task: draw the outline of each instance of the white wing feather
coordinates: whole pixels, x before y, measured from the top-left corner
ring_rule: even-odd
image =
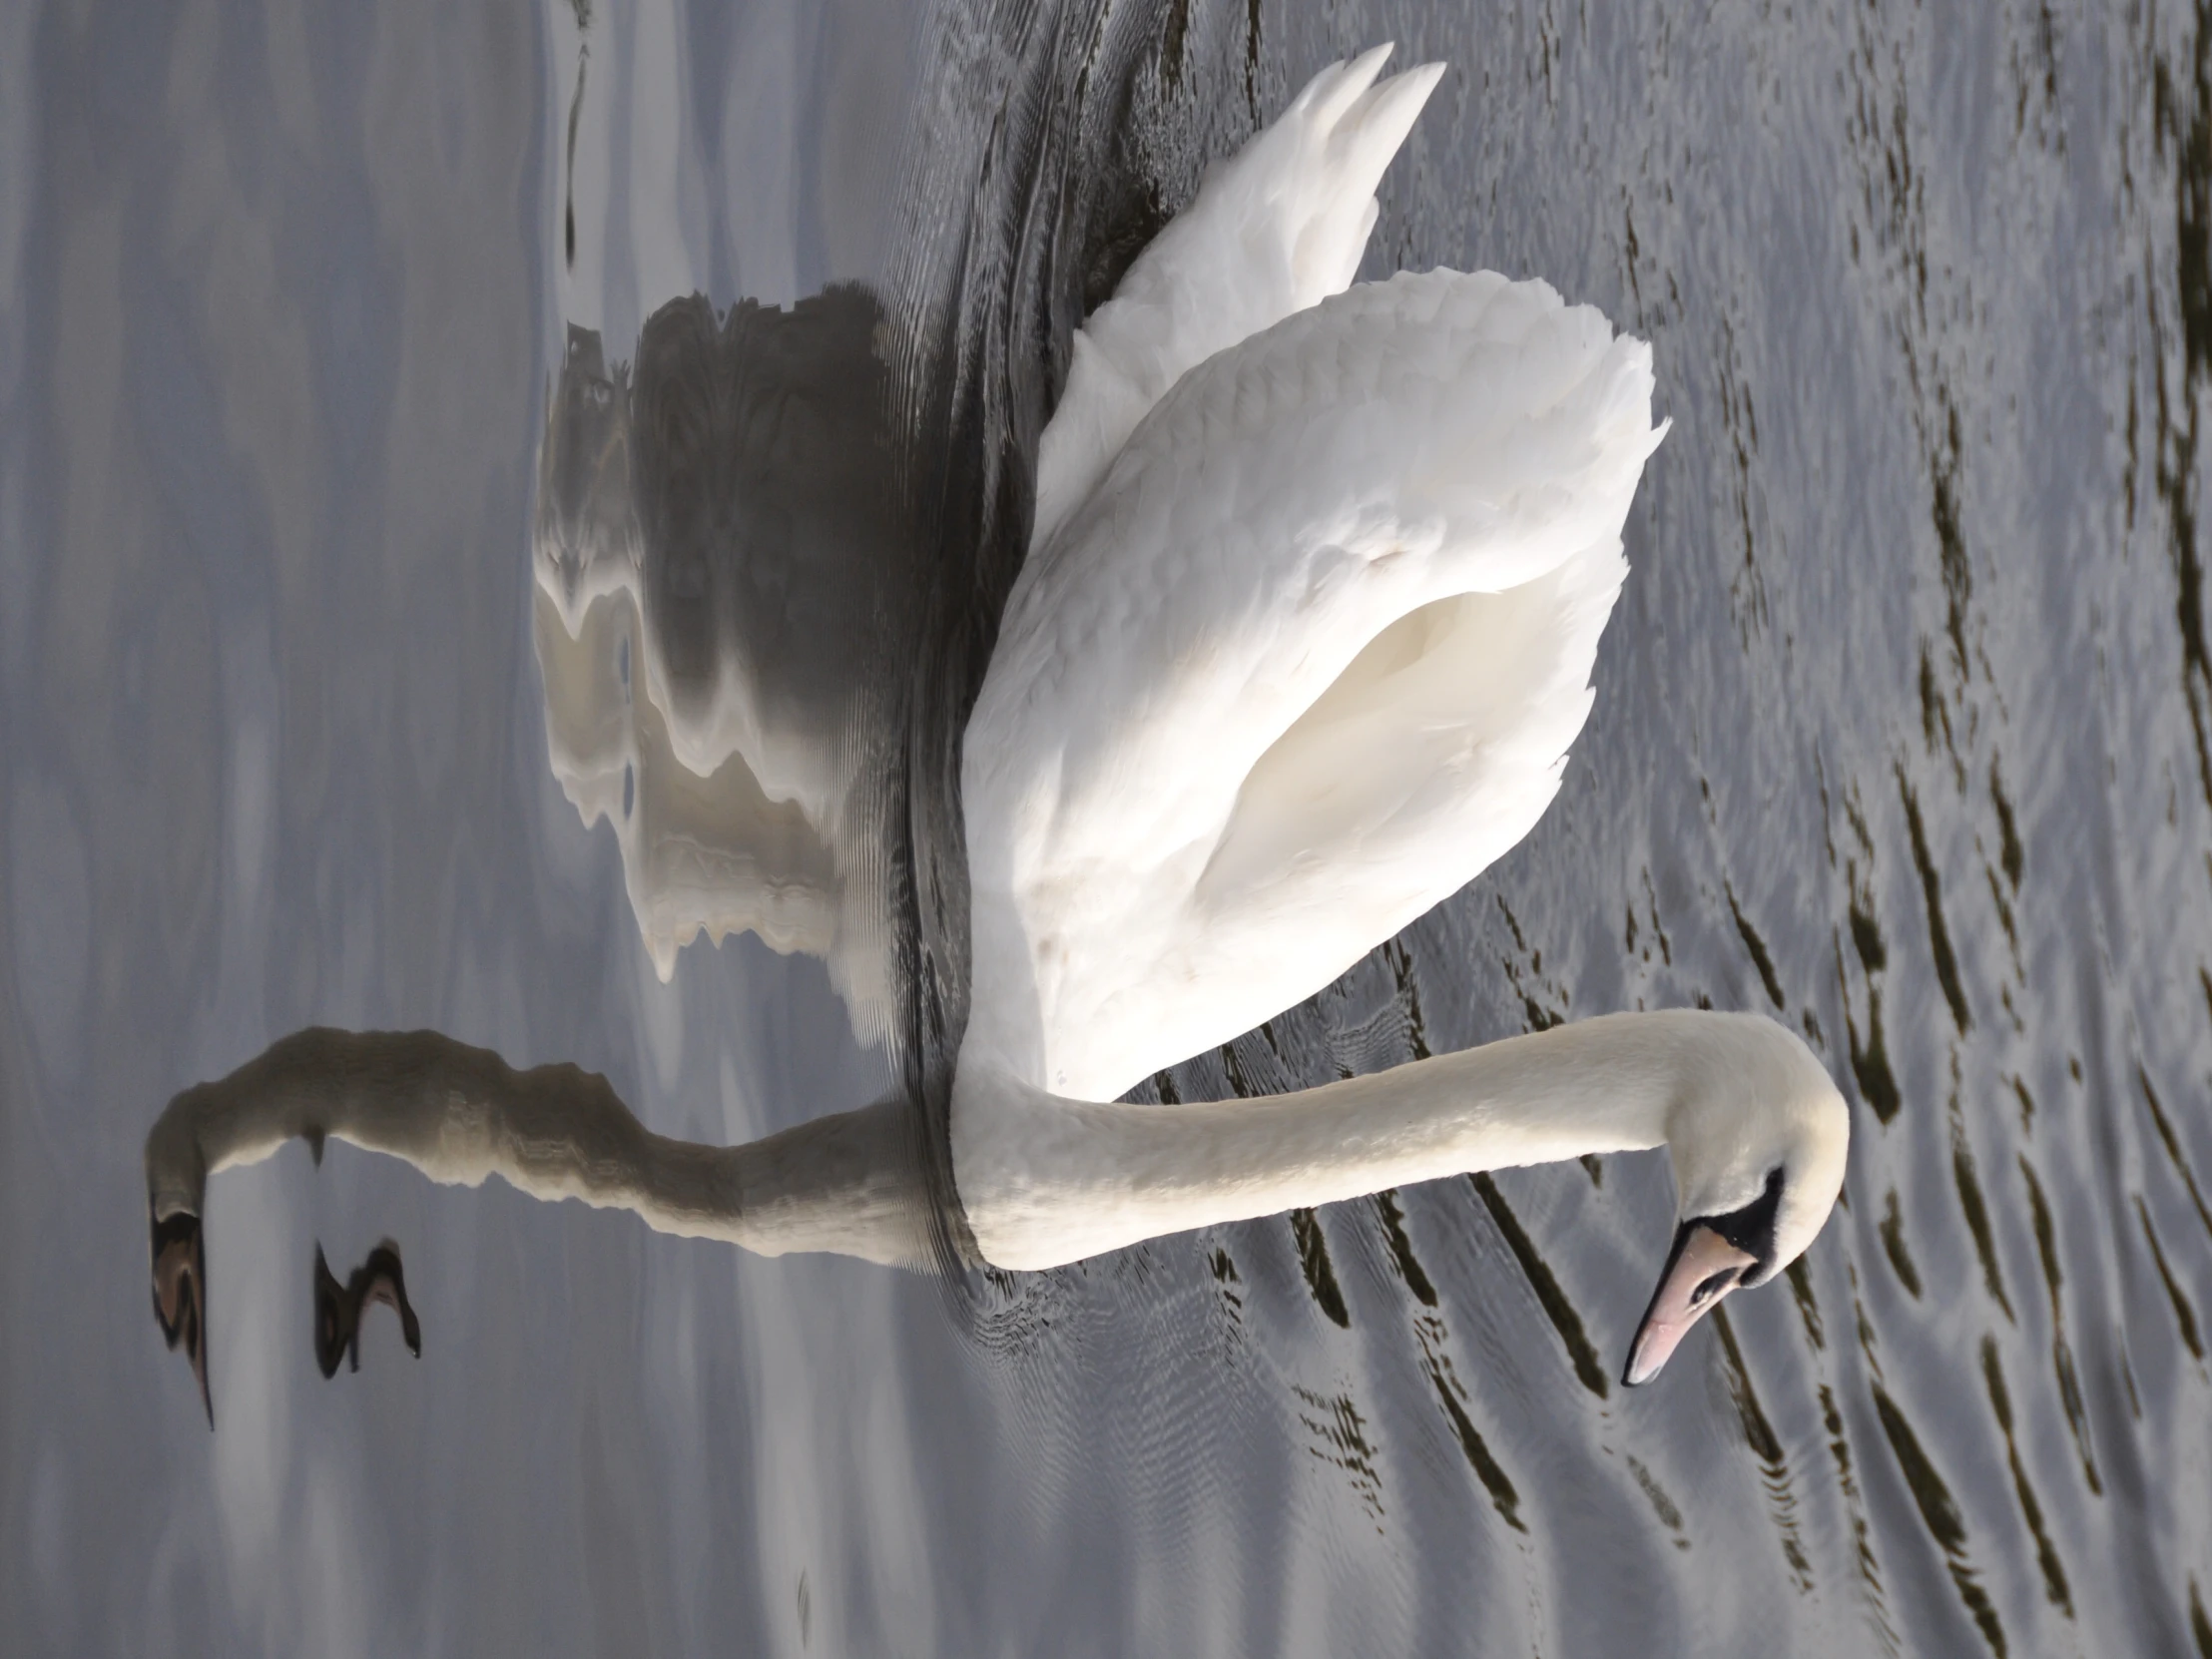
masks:
[[[1069,377],[1040,445],[1032,546],[1039,546],[1092,490],[1140,420],[1185,372],[1214,354],[1347,287],[1355,275],[1377,216],[1376,188],[1443,71],[1437,63],[1377,83],[1391,47],[1386,44],[1323,71],[1276,122],[1206,178],[1197,197],[1136,260],[1116,290],[1075,335]]]
[[[1649,349],[1540,283],[1440,271],[1359,287],[1297,314],[1192,369],[1141,422],[1084,501],[1032,555],[1013,592],[963,751],[975,993],[967,1048],[1060,1095],[1109,1099],[1154,1070],[1239,1034],[1308,994],[1467,880],[1530,829],[1555,792],[1565,752],[1587,715],[1594,649],[1622,580],[1619,533],[1655,432]]]

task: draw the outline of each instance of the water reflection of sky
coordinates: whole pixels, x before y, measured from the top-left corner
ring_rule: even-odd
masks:
[[[10,995],[0,1002],[7,1275],[0,1598],[34,1650],[1277,1650],[1661,1647],[2178,1651],[2205,1626],[2212,1147],[2206,1112],[2207,774],[2197,506],[2207,93],[2189,17],[2125,26],[2095,12],[1713,14],[1288,16],[1238,5],[930,12],[891,32],[855,12],[594,9],[587,63],[575,11],[250,16],[205,4],[159,20],[11,12],[0,31],[0,644]],[[1810,1259],[1632,1399],[1606,1382],[1665,1229],[1666,1178],[1650,1160],[1512,1174],[1179,1240],[951,1299],[927,1280],[833,1259],[752,1260],[499,1188],[455,1192],[341,1147],[217,1180],[209,1222],[222,1433],[210,1436],[146,1317],[140,1139],[162,1100],[303,1023],[436,1027],[514,1058],[595,1067],[660,1131],[741,1141],[876,1095],[894,1066],[858,1041],[833,965],[737,935],[659,977],[616,830],[587,827],[555,769],[529,584],[540,451],[574,323],[627,363],[665,300],[794,302],[854,277],[882,295],[894,407],[925,433],[914,508],[974,579],[928,628],[954,639],[1007,574],[1007,484],[1074,312],[1198,174],[1330,56],[1385,36],[1457,64],[1385,187],[1372,269],[1444,261],[1542,275],[1653,339],[1670,438],[1628,531],[1634,577],[1600,659],[1598,709],[1552,816],[1500,868],[1269,1029],[1172,1074],[1182,1095],[1278,1088],[1639,1001],[1770,1007],[1814,1036],[1861,1106],[1849,1205]],[[403,1244],[424,1359],[372,1311],[360,1373],[322,1382],[311,1342],[314,1242],[342,1275],[386,1234]],[[922,703],[978,666],[954,644],[912,693]],[[940,826],[923,742],[917,840]],[[564,257],[572,109],[577,257]],[[957,957],[924,913],[910,948]]]

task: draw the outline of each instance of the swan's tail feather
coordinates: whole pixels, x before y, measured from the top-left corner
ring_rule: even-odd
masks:
[[[1111,299],[1078,332],[1062,398],[1040,443],[1032,547],[1041,545],[1089,493],[1140,420],[1197,363],[1346,288],[1355,275],[1379,215],[1376,189],[1443,72],[1437,63],[1378,81],[1389,45],[1321,71],[1278,120],[1207,177],[1196,199],[1134,263]]]
[[[1284,121],[1308,116],[1333,126],[1354,102],[1371,88],[1394,50],[1394,42],[1382,42],[1354,57],[1326,67],[1311,80],[1286,110]]]
[[[1323,136],[1324,157],[1309,177],[1320,187],[1309,221],[1299,232],[1292,259],[1294,283],[1310,304],[1341,290],[1354,278],[1380,209],[1374,196],[1382,175],[1403,144],[1443,73],[1443,64],[1431,62],[1367,88],[1349,103]],[[1348,221],[1344,208],[1350,204],[1360,204],[1357,221]]]

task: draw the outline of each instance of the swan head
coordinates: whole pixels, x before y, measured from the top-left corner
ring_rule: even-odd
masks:
[[[1678,1222],[1670,1253],[1628,1355],[1622,1382],[1632,1387],[1654,1378],[1690,1329],[1734,1290],[1767,1283],[1797,1259],[1820,1233],[1842,1190],[1849,1140],[1849,1108],[1819,1060],[1796,1034],[1760,1015],[1733,1015],[1705,1027],[1705,1035],[1720,1035],[1695,1071],[1702,1079],[1668,1115],[1668,1144],[1676,1178]]]

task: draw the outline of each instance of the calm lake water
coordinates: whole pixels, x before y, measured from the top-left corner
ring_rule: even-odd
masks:
[[[0,1642],[10,1653],[2212,1653],[2212,688],[2199,516],[2212,372],[2212,18],[2202,6],[1339,4],[1190,0],[331,7],[49,6],[0,14]],[[724,1144],[883,1098],[938,1132],[966,991],[957,738],[1028,532],[1029,472],[1077,321],[1197,183],[1324,64],[1382,39],[1452,66],[1384,185],[1366,276],[1441,264],[1543,277],[1652,341],[1667,439],[1645,474],[1590,721],[1550,815],[1511,856],[1305,1004],[1149,1085],[1178,1099],[1282,1091],[1603,1010],[1704,1004],[1769,1011],[1806,1034],[1854,1104],[1848,1203],[1789,1280],[1731,1302],[1647,1389],[1616,1379],[1673,1220],[1659,1154],[1464,1179],[1156,1243],[1037,1277],[960,1268],[957,1214],[940,1204],[935,1275],[817,1255],[762,1260],[502,1186],[454,1189],[340,1144],[216,1178],[207,1211],[216,1432],[148,1314],[144,1136],[169,1097],[306,1024],[413,1029],[601,1072],[655,1130]],[[311,1326],[316,1247],[341,1277],[387,1235],[404,1256],[423,1356],[372,1310],[357,1372],[319,1375]]]

